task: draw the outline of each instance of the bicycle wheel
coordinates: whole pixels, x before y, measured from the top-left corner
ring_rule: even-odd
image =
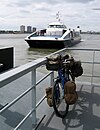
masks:
[[[57,116],[63,118],[67,115],[69,107],[68,103],[67,105],[64,98],[64,94],[62,97],[62,88],[61,84],[59,80],[56,80],[54,84],[53,91],[53,98],[52,96],[53,102],[52,100],[53,104],[53,107]]]

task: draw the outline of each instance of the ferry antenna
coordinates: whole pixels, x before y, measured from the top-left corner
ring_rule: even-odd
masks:
[[[60,23],[60,13],[59,10],[56,14],[56,18]]]

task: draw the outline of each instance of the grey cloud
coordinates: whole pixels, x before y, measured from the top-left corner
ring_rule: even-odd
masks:
[[[60,2],[61,4],[61,1],[59,0],[34,0],[33,4],[34,3],[43,3],[41,2],[52,4],[56,4]]]
[[[100,8],[94,8],[91,10],[100,10]]]
[[[74,3],[88,3],[92,1],[96,1],[94,0],[64,0],[65,2]]]
[[[69,3],[88,3],[92,1],[96,1],[94,0],[61,0],[63,1],[59,0],[34,0],[35,3],[39,3],[43,2],[51,4],[56,4],[64,2]]]
[[[25,14],[29,14],[31,12],[26,10],[25,10],[21,10],[19,11]]]
[[[14,1],[6,5],[12,7],[17,7],[15,6],[20,7],[24,7],[30,5],[31,5],[32,0],[27,0],[29,1],[25,0],[22,0],[18,1]]]
[[[45,7],[41,8],[43,7],[36,9],[36,10],[41,11],[45,11],[48,12],[46,11],[50,12],[51,10],[47,8],[43,8]]]
[[[23,7],[28,6],[35,3],[39,4],[44,2],[45,3],[52,4],[56,4],[62,1],[58,0],[48,0],[50,1],[44,0],[17,0],[19,1],[14,1],[6,5],[12,7],[18,6],[16,7]]]
[[[32,1],[30,0],[23,0],[18,2],[17,3],[17,0],[15,4],[19,7],[22,7],[27,6],[32,4]]]
[[[26,7],[30,5],[35,3],[40,4],[44,2],[45,3],[52,4],[50,5],[55,5],[63,2],[70,3],[88,3],[92,1],[96,1],[94,0],[61,0],[63,1],[59,0],[16,0],[18,1],[14,1],[6,5],[12,7],[17,7],[15,6],[20,7]]]

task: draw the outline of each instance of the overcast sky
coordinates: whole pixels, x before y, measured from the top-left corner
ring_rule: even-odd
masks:
[[[0,0],[0,31],[1,29],[8,30],[19,30],[20,25],[24,25],[26,26],[30,25],[39,28],[43,28],[47,26],[50,22],[56,21],[56,14],[59,10],[61,21],[69,28],[75,28],[78,24],[81,28],[81,29],[85,31],[90,30],[100,31],[100,0]]]

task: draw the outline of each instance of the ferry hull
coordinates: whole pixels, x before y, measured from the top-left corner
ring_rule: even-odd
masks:
[[[49,41],[51,40],[30,40],[32,39],[28,40],[25,40],[28,44],[30,47],[31,48],[53,48],[60,49],[66,47],[74,46],[76,44],[80,42],[80,38],[77,39],[73,40],[75,39],[70,40],[72,39],[68,40],[59,40],[61,41],[56,40],[52,41],[54,40]]]

